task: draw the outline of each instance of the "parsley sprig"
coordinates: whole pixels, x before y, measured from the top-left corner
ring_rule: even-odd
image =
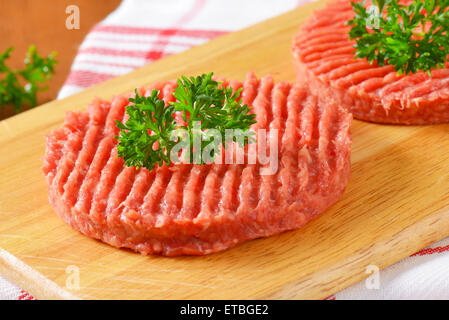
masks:
[[[136,88],[135,97],[128,100],[134,103],[126,107],[126,111],[129,117],[125,124],[116,119],[117,126],[120,130],[120,136],[115,137],[120,142],[117,146],[119,157],[123,157],[127,166],[145,167],[151,169],[157,164],[170,163],[170,152],[175,144],[170,138],[170,133],[175,127],[175,122],[173,117],[174,109],[173,105],[165,105],[165,101],[158,99],[158,90],[153,90],[151,96],[147,97],[139,95]]]
[[[401,74],[415,73],[421,71],[430,73],[432,69],[443,68],[448,59],[449,51],[449,0],[415,0],[408,6],[399,4],[397,0],[373,0],[373,6],[367,8],[364,2],[351,2],[356,15],[348,24],[352,27],[349,34],[351,39],[356,39],[356,56],[360,58],[367,58],[370,63],[376,60],[379,66],[390,64]]]
[[[126,113],[130,116],[125,124],[117,120],[117,126],[120,130],[120,135],[115,137],[119,142],[117,146],[118,156],[124,158],[126,166],[144,167],[150,170],[158,164],[160,166],[164,164],[170,165],[172,161],[170,157],[172,149],[182,138],[176,131],[183,130],[189,134],[190,140],[189,148],[190,152],[190,163],[207,163],[206,158],[194,159],[195,154],[193,141],[195,134],[199,134],[201,138],[201,149],[210,148],[212,158],[217,155],[213,153],[217,146],[217,139],[203,139],[208,136],[207,129],[215,129],[221,136],[222,145],[226,148],[226,129],[239,129],[243,132],[247,132],[252,124],[256,122],[254,114],[250,114],[251,109],[247,104],[242,105],[239,100],[242,88],[233,93],[233,88],[221,86],[219,82],[212,79],[213,73],[188,78],[184,76],[177,80],[178,85],[173,94],[175,101],[167,104],[159,98],[159,92],[154,89],[149,97],[140,96],[135,90],[135,98],[128,99],[133,103],[126,107]],[[184,124],[177,124],[174,117],[176,111],[181,112]],[[244,145],[253,141],[251,134],[247,134],[244,140],[234,140]],[[201,123],[201,130],[195,128],[195,124]]]
[[[0,108],[11,104],[16,112],[20,111],[23,105],[27,105],[33,107],[37,105],[37,95],[38,91],[42,91],[48,89],[44,84],[54,73],[54,67],[57,62],[54,58],[57,54],[54,52],[44,58],[38,54],[35,46],[30,46],[25,61],[25,68],[18,70],[13,70],[6,65],[6,60],[10,57],[13,47],[8,48],[4,53],[0,54]]]

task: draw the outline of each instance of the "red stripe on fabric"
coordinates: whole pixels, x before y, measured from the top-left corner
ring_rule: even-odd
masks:
[[[80,49],[77,54],[92,54],[107,55],[114,56],[142,58],[152,60],[156,60],[162,58],[165,52],[158,50],[143,51],[135,50],[121,50],[104,48],[94,47],[90,47],[88,48]]]
[[[198,45],[198,43],[191,43],[183,42],[171,41],[159,39],[152,40],[132,39],[116,39],[97,37],[91,37],[90,40],[95,41],[116,42],[123,43],[127,43],[148,44],[153,44],[158,45],[165,46],[169,44],[179,46],[183,46],[187,48],[190,48],[194,46]]]
[[[25,297],[29,295],[26,293],[23,294],[21,294],[18,298],[18,300],[25,300]]]
[[[412,257],[414,256],[418,256],[431,255],[436,253],[440,253],[444,252],[449,251],[449,245],[442,247],[429,248],[425,249],[424,249],[412,255]]]
[[[78,71],[72,71],[69,75],[65,83],[65,85],[75,85],[81,87],[88,87],[95,84],[105,81],[114,77],[116,75],[98,73],[89,71],[84,71],[80,70]]]
[[[108,62],[98,61],[85,59],[81,59],[76,62],[78,63],[87,63],[91,64],[104,65],[114,67],[119,67],[130,68],[134,69],[143,66],[141,65],[133,65],[117,63],[112,63]]]
[[[201,10],[204,6],[206,2],[205,0],[196,0],[195,3],[190,11],[185,15],[178,20],[176,24],[178,26],[186,24],[192,20]]]
[[[35,298],[27,292],[23,290],[21,290],[20,293],[21,294],[18,298],[18,300],[35,300]]]
[[[177,28],[159,28],[139,27],[135,27],[111,25],[99,25],[93,28],[92,32],[106,32],[122,34],[126,34],[147,35],[149,34],[163,36],[170,36],[175,35],[196,38],[205,38],[210,39],[228,33],[227,31],[209,30],[185,30]]]

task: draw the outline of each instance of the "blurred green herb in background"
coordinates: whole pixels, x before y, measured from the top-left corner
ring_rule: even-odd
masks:
[[[56,56],[56,52],[51,53],[48,57],[44,58],[38,54],[35,46],[31,45],[28,50],[25,61],[25,65],[24,69],[18,70],[13,70],[8,67],[5,62],[9,57],[14,48],[10,46],[4,53],[0,54],[0,108],[4,107],[11,104],[16,112],[20,112],[22,107],[26,105],[32,107],[37,106],[37,95],[38,91],[43,91],[49,88],[43,84],[55,73],[54,67],[57,62],[54,58]]]

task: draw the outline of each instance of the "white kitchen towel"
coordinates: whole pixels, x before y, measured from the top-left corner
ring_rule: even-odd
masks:
[[[329,299],[344,300],[351,299],[355,300],[366,299],[378,300],[407,299],[417,300],[426,299],[430,299],[434,300],[441,299],[449,299],[449,238],[446,238],[383,270],[377,273],[373,273],[376,266],[371,266],[365,270],[369,276],[366,280],[361,281],[350,287],[334,295]]]
[[[290,10],[311,0],[165,0],[124,0],[120,6],[103,21],[93,28],[80,47],[67,80],[59,94],[60,99],[85,88],[115,76],[121,75],[161,58],[204,43],[217,36],[240,29]],[[331,299],[449,299],[449,240],[447,239],[427,248],[378,273],[371,274],[369,279],[360,282],[328,298]],[[34,299],[28,293],[13,285],[0,276],[0,299]],[[367,273],[376,270],[374,265]]]

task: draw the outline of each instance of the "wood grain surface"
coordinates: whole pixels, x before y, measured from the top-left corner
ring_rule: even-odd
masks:
[[[354,121],[352,128],[353,135],[352,172],[347,190],[339,202],[302,229],[265,239],[250,241],[224,252],[202,257],[144,257],[126,250],[119,250],[74,232],[58,218],[48,203],[46,185],[40,169],[44,152],[44,135],[62,124],[65,110],[82,110],[96,96],[108,98],[159,79],[173,79],[182,74],[192,75],[212,71],[218,75],[243,80],[248,70],[255,70],[259,77],[271,72],[276,79],[295,80],[290,51],[291,40],[299,26],[310,14],[312,10],[323,5],[322,0],[244,30],[221,37],[205,45],[154,63],[125,76],[103,83],[64,100],[56,101],[0,122],[0,247],[9,253],[0,255],[0,273],[16,281],[37,298],[132,299],[245,299],[249,298],[318,299],[324,298],[368,276],[366,266],[375,265],[382,269],[432,243],[449,235],[449,125],[410,127],[380,125]],[[71,284],[74,269],[79,271],[80,287],[75,289]]]
[[[54,51],[58,53],[56,58],[58,62],[55,69],[56,73],[48,83],[49,89],[38,94],[38,105],[55,99],[68,74],[79,45],[92,27],[117,7],[121,0],[29,0],[0,0],[0,53],[13,45],[15,49],[6,63],[14,69],[23,69],[23,61],[29,46],[34,44],[37,48],[40,55],[45,56]],[[70,5],[77,5],[80,11],[80,28],[70,30],[66,29],[66,20],[68,16],[65,9]],[[0,108],[0,120],[15,114],[11,106],[7,108]]]

